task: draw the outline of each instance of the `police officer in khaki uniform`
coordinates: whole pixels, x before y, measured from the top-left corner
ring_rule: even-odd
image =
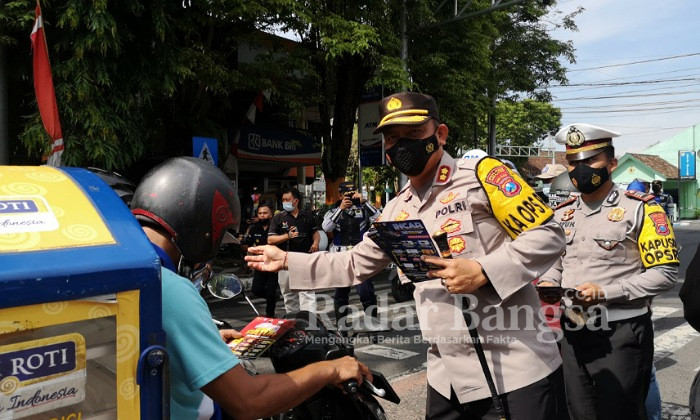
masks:
[[[422,220],[430,232],[445,231],[454,259],[424,258],[441,268],[429,274],[439,279],[416,283],[414,296],[422,334],[428,344],[428,389],[426,419],[466,419],[497,418],[495,407],[461,310],[462,296],[469,294],[472,319],[480,336],[488,366],[510,419],[557,419],[557,393],[562,391],[561,361],[553,334],[539,313],[540,303],[531,281],[544,273],[564,251],[564,235],[560,226],[552,220],[552,212],[528,185],[501,162],[493,158],[455,160],[443,150],[449,127],[440,123],[436,103],[431,96],[406,91],[385,98],[380,103],[381,120],[376,131],[384,133],[386,155],[391,164],[408,176],[410,182],[385,208],[380,217],[382,221]],[[287,253],[269,245],[250,250],[261,255],[245,257],[252,268],[274,270],[288,266],[292,288],[303,289],[349,286],[372,276],[392,261],[366,234],[363,241],[348,252],[312,254]]]
[[[561,129],[556,136],[556,142],[566,145],[569,176],[582,195],[560,204],[555,212],[555,219],[564,228],[567,240],[566,254],[540,279],[540,286],[560,285],[564,288],[576,288],[564,293],[564,338],[561,344],[568,405],[572,419],[646,419],[645,404],[653,358],[653,333],[649,306],[652,297],[672,288],[678,276],[678,254],[672,228],[662,208],[654,201],[654,196],[634,191],[625,191],[611,182],[610,175],[617,165],[612,140],[618,133],[588,124],[574,124]]]

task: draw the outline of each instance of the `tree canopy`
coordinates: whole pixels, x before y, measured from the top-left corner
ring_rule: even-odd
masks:
[[[518,114],[518,121],[536,121],[532,116],[520,117],[524,113],[540,114],[547,131],[557,122],[556,110],[546,106],[550,98],[546,88],[550,82],[565,83],[565,70],[560,60],[573,60],[573,46],[553,39],[542,21],[548,8],[535,1],[445,25],[425,28],[444,19],[437,0],[407,0],[408,60],[401,62],[401,0],[306,0],[124,1],[55,0],[42,4],[62,126],[66,143],[65,164],[124,168],[147,153],[169,155],[185,154],[193,133],[222,138],[240,123],[232,119],[241,92],[267,90],[281,123],[297,120],[304,108],[316,107],[320,116],[319,133],[323,139],[323,172],[327,179],[336,180],[345,176],[357,107],[365,88],[382,85],[387,92],[408,88],[429,93],[439,101],[442,119],[450,126],[450,149],[481,143],[485,139],[488,115],[497,115],[501,132],[524,141],[538,137],[533,128],[517,130],[509,113]],[[40,122],[33,92],[29,40],[35,4],[29,0],[6,0],[0,7],[0,40],[9,57],[10,135],[17,140],[11,151],[13,163],[31,163],[48,150],[49,141]],[[251,64],[238,62],[238,51],[243,41],[262,44],[263,50]],[[292,34],[297,40],[292,47],[275,37],[266,37],[260,31]],[[469,11],[489,6],[490,0],[474,0]],[[570,15],[559,23],[573,29]]]

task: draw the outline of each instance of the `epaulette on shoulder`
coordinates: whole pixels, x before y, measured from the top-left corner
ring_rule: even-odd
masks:
[[[642,201],[647,202],[654,200],[654,195],[648,194],[633,190],[629,190],[625,192],[626,196],[634,199]]]
[[[559,209],[577,201],[578,197],[572,197],[556,206],[554,210]]]
[[[475,170],[476,166],[477,162],[478,164],[479,159],[469,158],[460,158],[462,159],[457,159],[456,164],[457,169],[460,170]]]

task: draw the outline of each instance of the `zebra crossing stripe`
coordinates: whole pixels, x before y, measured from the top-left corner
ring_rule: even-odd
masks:
[[[664,318],[682,309],[678,308],[666,307],[653,307],[652,309],[652,313],[651,317],[652,321],[655,321],[659,319]]]
[[[654,360],[655,362],[668,357],[700,335],[700,334],[688,324],[686,322],[680,326],[670,330],[654,339]]]
[[[399,349],[374,344],[360,348],[356,348],[354,352],[360,352],[374,355],[392,359],[400,360],[419,355],[419,353],[407,350]]]

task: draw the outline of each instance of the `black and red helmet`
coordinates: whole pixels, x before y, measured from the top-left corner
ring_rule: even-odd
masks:
[[[191,157],[176,157],[167,160],[154,168],[145,175],[135,192],[131,205],[132,213],[142,222],[155,223],[167,231],[184,258],[190,262],[197,263],[208,261],[214,258],[223,239],[227,232],[238,228],[240,217],[240,205],[233,184],[222,171],[208,161]]]

